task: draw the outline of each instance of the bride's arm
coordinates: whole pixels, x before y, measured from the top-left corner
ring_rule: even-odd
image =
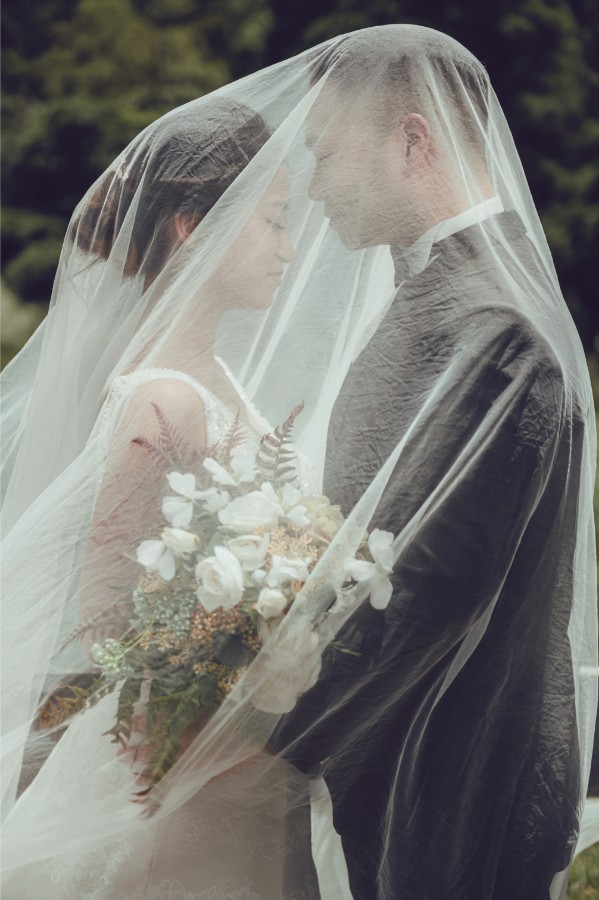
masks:
[[[194,388],[181,379],[153,379],[138,387],[123,405],[112,433],[111,442],[94,508],[84,553],[78,601],[79,626],[92,625],[82,633],[81,642],[91,660],[91,645],[108,637],[120,637],[128,627],[131,610],[131,593],[140,573],[140,567],[135,558],[136,548],[143,539],[158,538],[166,523],[161,512],[162,497],[168,492],[167,473],[174,468],[167,458],[151,449],[161,445],[161,427],[157,410],[164,414],[178,442],[199,450],[206,445],[206,429],[203,403]],[[148,443],[138,443],[139,437]]]

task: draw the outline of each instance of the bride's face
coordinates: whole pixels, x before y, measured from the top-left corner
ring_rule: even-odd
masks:
[[[287,229],[287,209],[289,193],[289,178],[285,168],[281,168],[254,211],[231,246],[226,263],[219,274],[219,292],[229,308],[258,309],[268,308],[272,303],[286,267],[293,257],[293,248]]]

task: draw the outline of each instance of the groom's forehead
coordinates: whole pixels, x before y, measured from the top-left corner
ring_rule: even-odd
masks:
[[[332,84],[326,84],[322,88],[306,116],[305,129],[305,142],[307,147],[312,150],[318,145],[328,144],[333,140],[348,141],[351,134],[355,137],[370,132],[373,128],[380,129],[382,124],[389,118],[387,101],[392,98],[384,98],[378,89],[366,87],[363,91],[347,91]]]
[[[305,144],[310,149],[314,149],[317,144],[324,139],[350,127],[351,123],[360,117],[357,114],[358,104],[344,96],[342,92],[331,86],[325,86],[316,98],[306,117],[305,130]]]

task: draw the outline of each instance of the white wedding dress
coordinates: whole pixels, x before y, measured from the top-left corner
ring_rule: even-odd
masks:
[[[129,827],[118,841],[83,852],[76,846],[16,872],[5,888],[4,900],[102,900],[313,900],[318,896],[327,900],[351,899],[340,841],[333,828],[330,798],[323,779],[310,782],[282,760],[268,777],[280,779],[281,792],[271,792],[270,808],[257,811],[240,806],[230,799],[223,804],[222,792],[208,784],[172,814],[135,830]],[[81,810],[81,791],[101,804],[102,812],[123,807],[123,800],[138,789],[127,762],[114,766],[116,748],[108,737],[97,738],[113,725],[117,697],[113,693],[77,718],[57,744],[34,780],[20,797],[6,823],[10,834],[32,835],[34,855],[36,810],[54,811],[61,820],[67,811]],[[196,390],[204,405],[207,441],[209,446],[225,433],[235,417],[231,409],[186,373],[169,369],[150,369],[115,378],[95,428],[103,428],[139,386],[157,379],[181,379]],[[311,802],[311,827],[289,825],[285,807],[290,791],[299,788]],[[245,413],[255,432],[247,438],[258,446],[258,437],[271,429],[225,366],[225,370],[246,407]],[[298,458],[298,474],[303,492],[320,493],[307,459]],[[312,853],[318,875],[301,874]],[[286,888],[284,870],[291,871],[291,890]],[[132,824],[139,811],[129,802]],[[92,828],[92,823],[81,821],[81,829]]]

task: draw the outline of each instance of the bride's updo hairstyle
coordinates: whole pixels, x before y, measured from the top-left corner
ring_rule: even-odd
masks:
[[[263,118],[244,104],[227,99],[211,103],[211,109],[200,116],[183,108],[174,115],[165,118],[163,126],[156,130],[150,141],[145,134],[133,146],[117,168],[110,171],[99,181],[80,215],[74,219],[69,233],[71,241],[79,252],[94,257],[94,261],[106,260],[122,246],[123,274],[127,277],[143,275],[151,279],[157,276],[177,245],[173,237],[173,221],[176,214],[182,214],[195,227],[217,202],[272,135]]]

